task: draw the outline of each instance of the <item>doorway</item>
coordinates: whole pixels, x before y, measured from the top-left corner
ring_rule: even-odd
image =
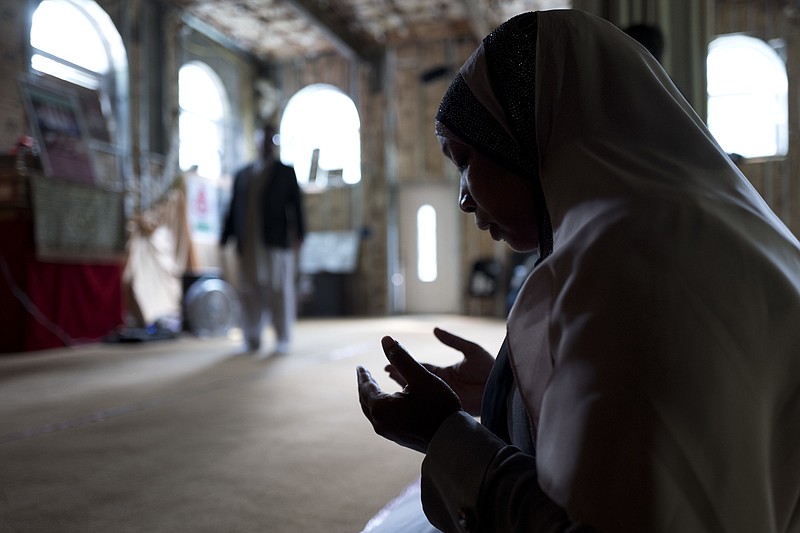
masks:
[[[461,304],[461,288],[457,195],[454,186],[449,184],[408,185],[399,192],[399,238],[400,266],[403,277],[405,312],[411,314],[436,313],[459,313]]]

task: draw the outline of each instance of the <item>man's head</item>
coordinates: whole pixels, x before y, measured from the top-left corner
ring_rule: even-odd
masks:
[[[269,122],[263,125],[256,133],[255,140],[258,151],[259,157],[267,159],[274,156],[275,145],[274,138],[277,132],[275,127]]]

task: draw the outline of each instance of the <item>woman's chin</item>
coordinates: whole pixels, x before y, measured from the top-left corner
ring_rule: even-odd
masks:
[[[503,238],[494,240],[501,240],[505,241],[508,246],[514,251],[520,253],[528,253],[538,251],[538,242],[531,242],[527,241],[521,242],[516,240],[510,239]]]
[[[538,239],[532,240],[523,236],[520,239],[513,235],[509,235],[498,228],[498,226],[491,224],[488,229],[490,235],[493,240],[498,242],[503,241],[514,251],[520,253],[526,253],[536,251],[538,251]]]

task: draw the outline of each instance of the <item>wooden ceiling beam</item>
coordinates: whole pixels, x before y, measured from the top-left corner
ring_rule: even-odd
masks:
[[[338,21],[333,19],[330,14],[320,7],[318,3],[313,0],[284,0],[286,4],[296,11],[302,17],[319,30],[329,39],[339,52],[350,59],[370,63],[374,63],[380,60],[384,53],[383,47],[373,44],[366,43],[356,36]]]

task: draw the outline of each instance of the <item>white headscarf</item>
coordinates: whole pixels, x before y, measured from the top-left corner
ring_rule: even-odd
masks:
[[[552,253],[541,261],[522,288],[508,323],[509,358],[532,423],[540,484],[547,494],[579,521],[605,531],[797,531],[800,526],[800,245],[719,147],[659,64],[646,50],[608,22],[578,11],[548,11],[513,18],[489,37],[461,70],[460,77],[494,122],[517,143],[523,159],[538,162],[530,177],[540,182],[552,238]],[[535,147],[520,137],[519,103],[504,95],[506,81],[497,76],[498,64],[524,61],[507,53],[509,42],[533,55],[523,60],[535,65],[535,113],[525,118],[535,126]],[[438,118],[458,135],[470,129],[446,109]],[[532,34],[536,44],[517,45]],[[510,166],[509,158],[500,153],[495,159]]]

